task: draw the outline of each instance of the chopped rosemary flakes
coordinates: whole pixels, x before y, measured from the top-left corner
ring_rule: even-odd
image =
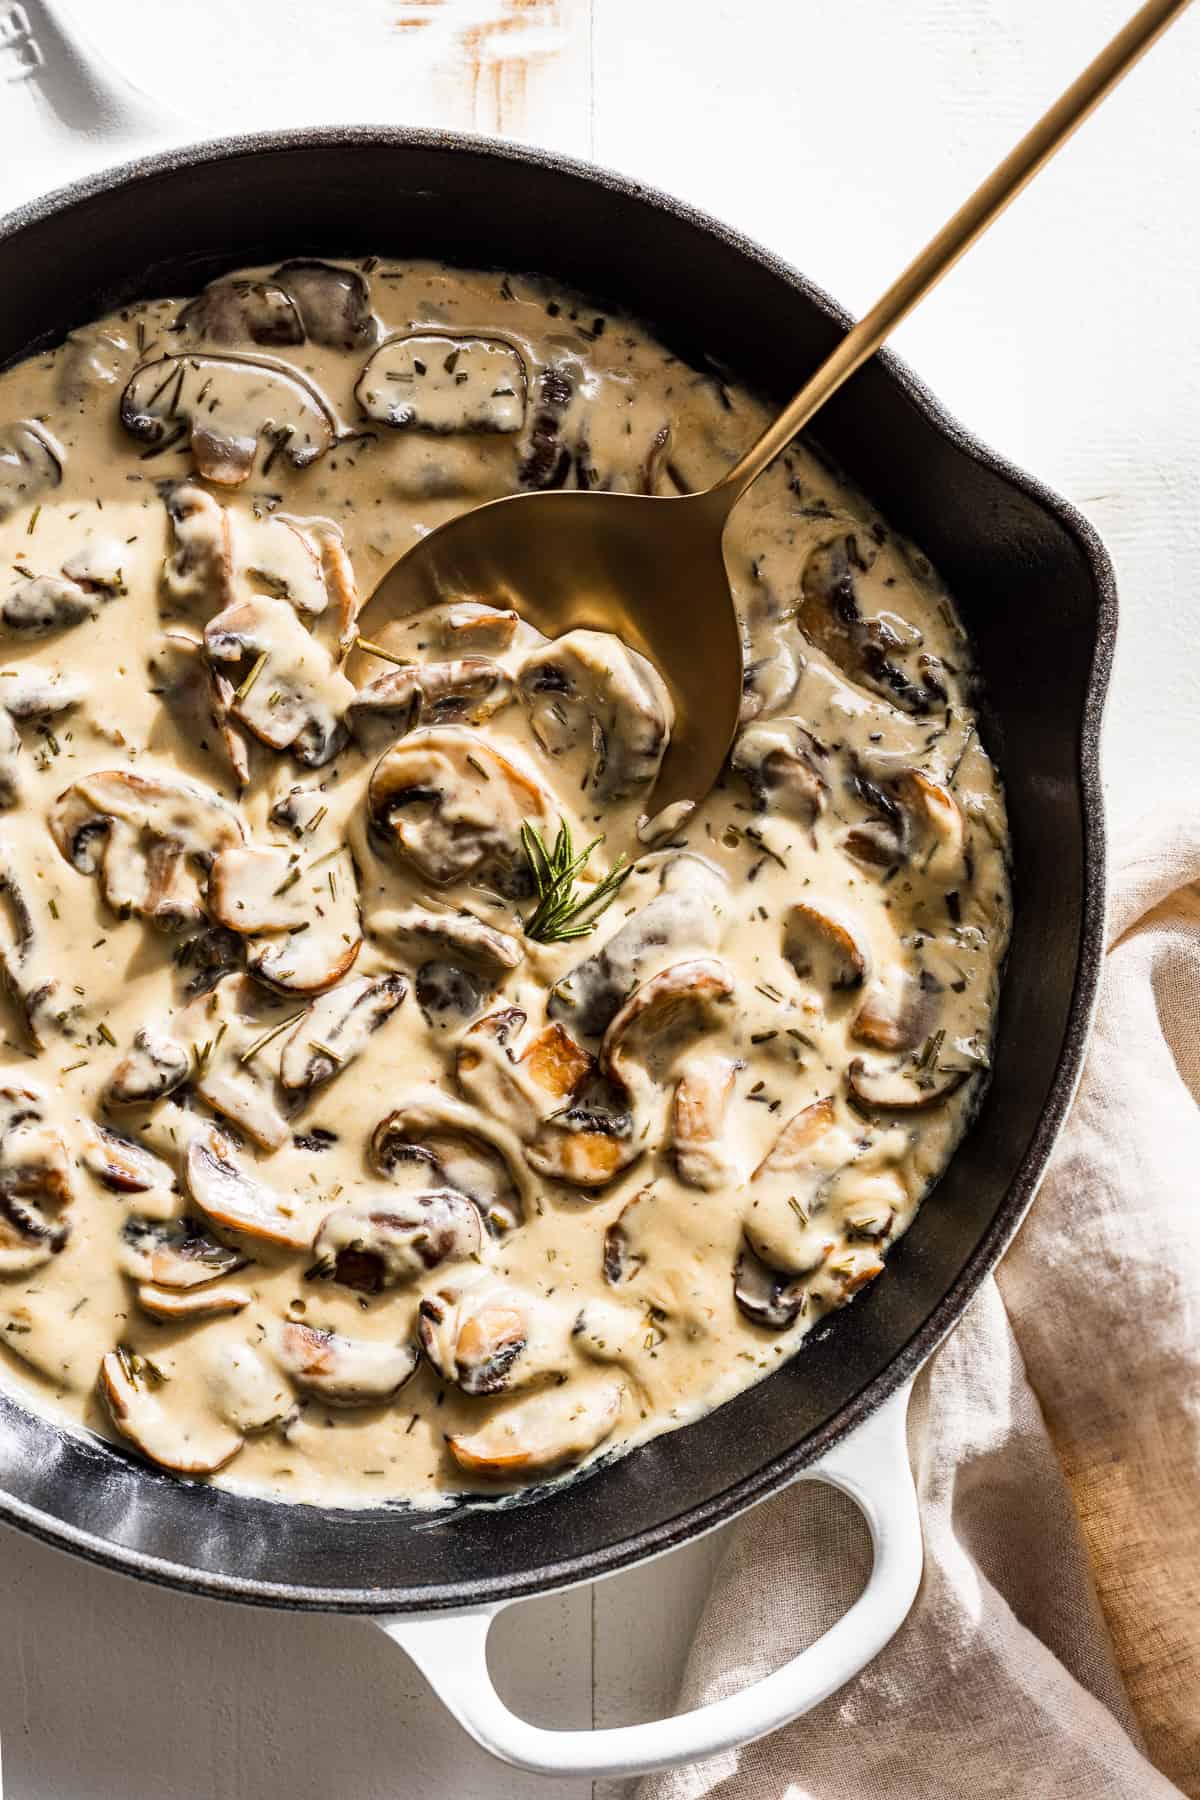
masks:
[[[414,665],[411,658],[399,656],[371,640],[358,636],[355,641],[355,647],[370,655],[391,663],[399,667],[409,667]]]
[[[249,694],[259,677],[267,661],[268,653],[264,650],[259,655],[244,680],[236,690],[235,697],[239,700],[244,700]]]

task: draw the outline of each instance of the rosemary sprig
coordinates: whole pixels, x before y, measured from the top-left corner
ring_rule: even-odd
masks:
[[[525,936],[540,942],[561,942],[581,938],[592,931],[601,913],[612,903],[632,868],[622,854],[604,879],[581,896],[575,893],[575,879],[595,848],[604,841],[603,836],[596,837],[583,850],[576,853],[568,825],[562,821],[552,847],[548,847],[540,832],[526,821],[521,828],[522,844],[534,881],[538,904],[524,926]]]

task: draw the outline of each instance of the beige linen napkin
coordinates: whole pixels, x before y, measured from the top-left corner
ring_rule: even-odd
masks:
[[[909,1432],[926,1536],[926,1571],[913,1613],[892,1644],[853,1684],[802,1720],[753,1746],[644,1783],[641,1800],[1155,1800],[1200,1793],[1200,1044],[1200,820],[1123,855],[1115,876],[1106,967],[1093,1042],[1081,1091],[1032,1213],[1004,1263],[915,1386]],[[812,1641],[861,1589],[870,1556],[856,1511],[830,1489],[800,1487],[753,1512],[734,1534],[697,1629],[680,1698],[684,1707],[736,1690]]]

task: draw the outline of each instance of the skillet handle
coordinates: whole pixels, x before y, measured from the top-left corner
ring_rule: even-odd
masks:
[[[109,61],[59,0],[0,0],[0,95],[6,120],[12,112],[12,137],[38,186],[75,171],[82,162],[90,165],[130,153],[181,130],[181,118],[133,86]],[[87,0],[75,0],[75,11],[86,17]]]
[[[492,1621],[505,1603],[461,1612],[380,1618],[375,1622],[411,1656],[449,1711],[484,1749],[509,1764],[531,1771],[562,1776],[624,1776],[698,1761],[769,1733],[813,1708],[855,1676],[891,1640],[911,1608],[921,1577],[923,1550],[917,1497],[908,1458],[905,1426],[911,1386],[908,1382],[850,1436],[797,1479],[826,1482],[849,1495],[867,1520],[874,1548],[873,1569],[864,1592],[846,1614],[812,1646],[747,1689],[673,1718],[622,1727],[592,1730],[552,1730],[534,1726],[513,1714],[500,1699],[487,1670],[486,1643]],[[585,1490],[575,1503],[587,1505]]]

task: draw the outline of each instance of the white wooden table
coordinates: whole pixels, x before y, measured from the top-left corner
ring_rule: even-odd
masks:
[[[74,11],[129,77],[185,115],[178,140],[259,126],[347,120],[447,124],[536,141],[653,181],[738,224],[859,310],[1122,18],[1130,0],[748,0],[70,0]],[[1114,836],[1152,814],[1165,786],[1200,782],[1200,364],[1195,208],[1200,193],[1199,18],[1188,18],[897,339],[899,350],[978,434],[1073,498],[1100,528],[1119,567],[1124,620],[1106,752]],[[8,1800],[534,1800],[582,1800],[589,1783],[554,1784],[497,1767],[450,1725],[405,1659],[368,1626],[195,1602],[85,1566],[0,1529],[0,1729]],[[616,1723],[670,1707],[685,1644],[724,1533],[642,1571],[510,1612],[493,1637],[508,1699],[547,1724]],[[20,117],[30,98],[20,82],[0,86],[0,207],[60,181],[96,158],[66,141],[57,160],[21,153]]]

